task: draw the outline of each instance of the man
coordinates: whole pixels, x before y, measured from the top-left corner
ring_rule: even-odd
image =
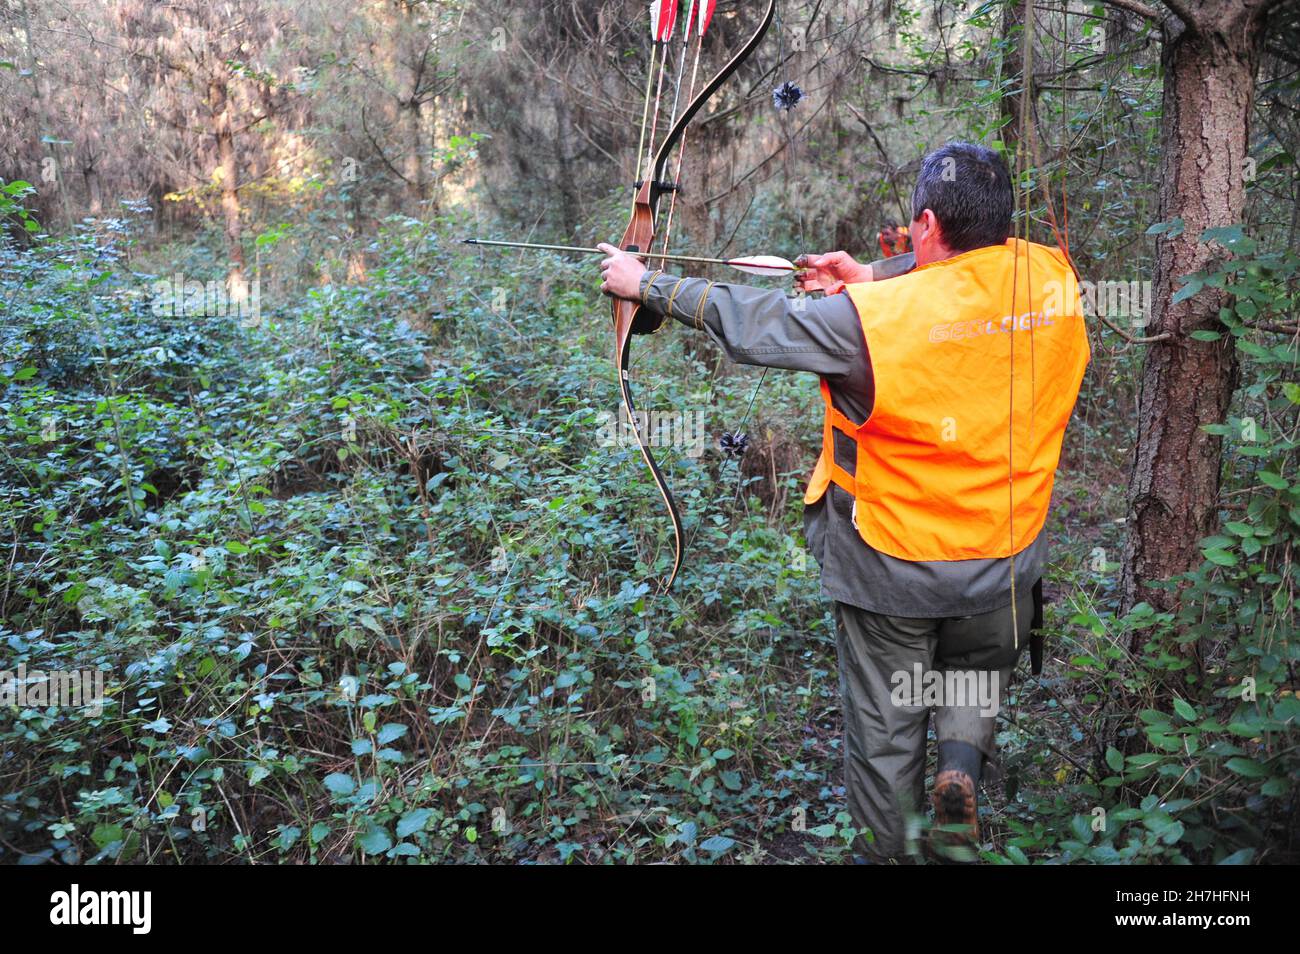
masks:
[[[639,259],[604,245],[603,290],[707,332],[734,361],[819,374],[825,406],[822,452],[805,496],[808,544],[822,569],[822,592],[834,602],[843,714],[847,797],[854,824],[872,833],[860,846],[864,861],[885,862],[907,855],[907,819],[923,802],[927,729],[932,709],[938,746],[931,844],[940,848],[978,845],[977,787],[985,760],[994,754],[996,705],[1041,607],[1041,582],[1047,551],[1043,530],[1063,436],[1090,355],[1073,273],[1058,250],[1009,238],[1014,201],[1008,169],[999,155],[978,145],[955,142],[926,155],[912,196],[911,253],[863,266],[842,252],[802,258],[799,289],[831,292],[816,300],[649,271]]]

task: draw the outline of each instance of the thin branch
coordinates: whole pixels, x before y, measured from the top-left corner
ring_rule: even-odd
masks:
[[[1112,322],[1106,316],[1096,315],[1098,319],[1114,332],[1121,336],[1129,344],[1148,344],[1168,340],[1174,336],[1169,332],[1163,332],[1157,335],[1140,337],[1132,335]]]
[[[1160,12],[1155,8],[1138,0],[1100,0],[1105,5],[1118,8],[1135,14],[1158,26],[1162,20]]]
[[[370,132],[366,120],[366,110],[362,108],[360,115],[363,132],[364,132],[372,147],[386,167],[403,182],[410,184],[410,180],[405,177],[389,160],[386,153],[380,144],[376,140],[374,135]]]
[[[1195,30],[1199,28],[1199,23],[1198,19],[1187,6],[1184,0],[1162,0],[1165,6],[1169,8],[1185,25],[1188,29]]]
[[[857,121],[864,127],[879,152],[888,172],[888,182],[901,213],[907,214],[909,210],[902,200],[896,182],[897,168],[888,155],[882,143],[869,120],[857,109],[847,101],[843,103]]]
[[[1264,320],[1258,321],[1245,321],[1242,323],[1252,328],[1279,334],[1294,336],[1300,334],[1300,325],[1291,325]]]

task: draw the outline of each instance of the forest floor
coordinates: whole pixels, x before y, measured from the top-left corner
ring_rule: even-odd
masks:
[[[427,239],[403,235],[365,285],[311,288],[249,326],[220,316],[177,320],[153,312],[134,272],[34,271],[12,344],[3,462],[15,548],[0,628],[14,662],[47,669],[98,668],[112,677],[105,713],[27,710],[0,724],[0,853],[35,861],[272,862],[340,861],[845,863],[853,833],[844,805],[834,638],[813,563],[800,557],[798,497],[812,453],[807,425],[817,397],[806,381],[769,380],[745,476],[714,452],[671,460],[670,471],[691,525],[692,555],[671,601],[657,598],[650,583],[664,554],[657,498],[633,449],[602,444],[601,407],[613,402],[603,330],[583,271],[553,263],[515,267],[500,280],[548,293],[501,314],[409,253]],[[1070,431],[1056,497],[1045,675],[1013,686],[996,774],[985,784],[985,860],[1006,863],[1120,855],[1087,829],[1104,771],[1107,701],[1099,678],[1114,639],[1102,617],[1113,591],[1123,508],[1123,415],[1091,392]],[[653,406],[702,406],[732,427],[749,402],[752,378],[715,373],[717,358],[675,341],[644,352],[643,378],[664,382]],[[1126,850],[1156,858],[1168,850],[1169,813],[1156,804],[1133,813],[1151,829]]]

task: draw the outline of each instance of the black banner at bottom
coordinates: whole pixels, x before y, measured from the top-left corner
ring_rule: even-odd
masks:
[[[574,870],[555,881],[520,872],[521,881],[499,882],[500,875],[458,873],[452,882],[438,872],[354,867],[320,871],[301,867],[32,867],[9,867],[10,883],[4,892],[9,942],[39,934],[66,941],[112,940],[128,947],[209,939],[335,943],[345,937],[417,928],[426,936],[439,919],[463,928],[477,914],[498,920],[504,908],[513,927],[541,926],[566,916],[586,933],[606,919],[612,929],[626,931],[629,920],[682,918],[680,888],[659,898],[645,888],[664,882],[615,881],[606,874],[598,887]],[[974,917],[984,924],[993,912],[1003,912],[1008,930],[1040,927],[1082,938],[1113,932],[1199,932],[1228,941],[1233,933],[1265,925],[1275,927],[1285,872],[1265,867],[875,867],[856,866],[847,871],[839,888],[861,894],[861,917],[896,924],[914,914],[918,925]],[[735,891],[778,893],[781,914],[816,918],[820,907],[828,919],[843,923],[842,896],[827,891],[828,882],[691,883],[692,919],[720,917],[719,932],[744,931],[748,925],[736,924]]]

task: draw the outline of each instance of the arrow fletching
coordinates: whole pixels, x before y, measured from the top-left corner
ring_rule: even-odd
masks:
[[[717,0],[695,0],[695,5],[694,12],[698,14],[697,25],[698,28],[697,35],[702,38],[707,30],[713,15],[716,5]]]
[[[678,0],[664,0],[664,16],[667,22],[663,26],[663,38],[665,41],[670,39],[674,30],[678,12]]]
[[[651,27],[652,37],[655,42],[664,42],[671,38],[677,16],[678,4],[677,0],[654,0],[650,6]]]
[[[742,272],[764,276],[783,276],[797,270],[796,266],[788,260],[775,256],[759,255],[726,260],[725,264]]]

